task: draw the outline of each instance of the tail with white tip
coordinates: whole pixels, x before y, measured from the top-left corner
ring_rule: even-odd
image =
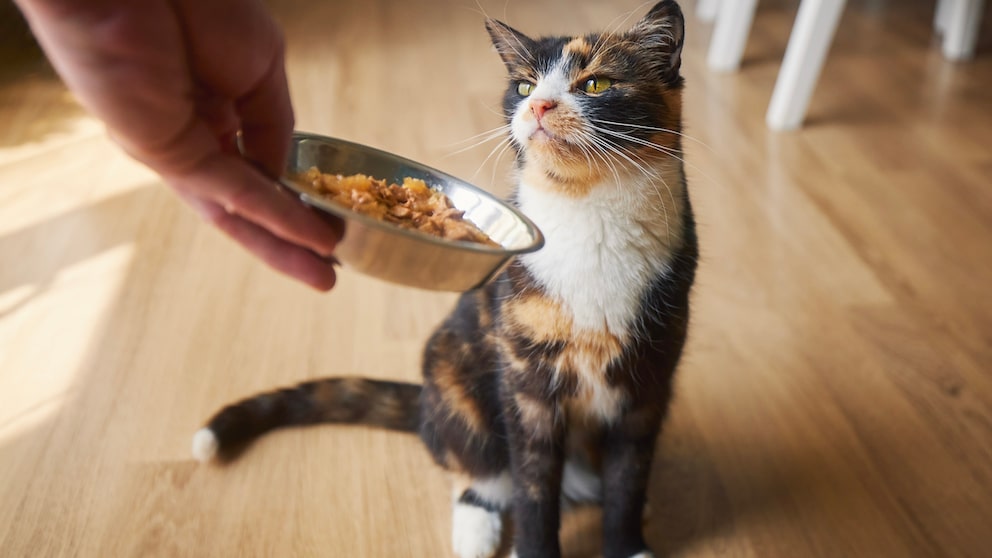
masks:
[[[196,432],[192,441],[192,452],[195,459],[206,462],[246,444],[267,432],[281,427],[328,423],[361,424],[408,432],[416,432],[419,422],[420,385],[360,378],[331,378],[303,383],[294,387],[261,394],[227,406],[214,415],[205,427]]]

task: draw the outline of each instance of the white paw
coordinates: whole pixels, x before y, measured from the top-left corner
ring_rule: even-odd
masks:
[[[491,512],[479,507],[458,503],[454,507],[452,518],[452,543],[455,554],[460,558],[491,558],[496,552],[499,546],[502,530],[502,520],[498,512]]]
[[[202,428],[195,433],[192,440],[192,454],[194,458],[202,463],[208,462],[216,456],[218,449],[218,441],[214,433],[208,428]]]

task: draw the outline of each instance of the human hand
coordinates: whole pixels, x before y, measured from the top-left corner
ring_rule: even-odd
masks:
[[[272,178],[282,173],[294,123],[284,68],[284,48],[280,32],[260,0],[16,0],[57,71],[86,108],[106,123],[109,133],[128,153],[160,174],[171,188],[203,217],[274,268],[323,291],[330,289],[336,280],[330,257],[342,232],[341,223],[329,223],[275,188]],[[244,156],[239,155],[234,139],[241,130]]]

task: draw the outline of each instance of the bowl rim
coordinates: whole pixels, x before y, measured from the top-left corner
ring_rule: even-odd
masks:
[[[284,175],[278,178],[279,185],[295,193],[306,204],[341,218],[354,219],[367,226],[423,241],[439,246],[489,254],[511,256],[534,252],[542,248],[545,243],[544,235],[536,225],[516,207],[483,189],[452,175],[411,159],[377,148],[343,139],[306,132],[294,131],[292,137],[293,144],[306,140],[332,144],[338,144],[370,152],[377,156],[389,158],[410,166],[419,168],[439,176],[445,180],[457,182],[459,185],[507,209],[527,228],[532,240],[527,246],[512,249],[502,246],[496,248],[475,242],[458,240],[449,240],[416,230],[403,228],[349,209],[314,195]],[[321,173],[329,171],[318,168]],[[385,180],[393,180],[395,177],[389,177]]]

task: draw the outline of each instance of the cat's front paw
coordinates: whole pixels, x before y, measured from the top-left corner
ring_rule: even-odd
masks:
[[[491,558],[496,552],[500,543],[502,531],[502,519],[499,513],[474,506],[458,503],[455,507],[453,512],[452,539],[454,554],[460,558]]]
[[[643,551],[632,556],[629,558],[655,558],[654,554],[649,551]]]

